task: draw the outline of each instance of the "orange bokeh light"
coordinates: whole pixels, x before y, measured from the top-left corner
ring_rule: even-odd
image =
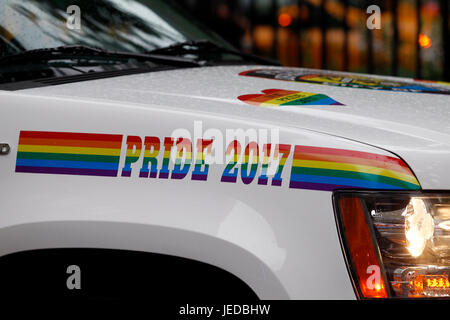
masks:
[[[424,34],[420,34],[419,37],[418,42],[419,40],[419,45],[423,48],[428,48],[432,46],[432,43],[431,38]]]
[[[281,27],[287,27],[291,25],[292,23],[292,18],[289,14],[285,13],[281,13],[278,18],[278,22]]]

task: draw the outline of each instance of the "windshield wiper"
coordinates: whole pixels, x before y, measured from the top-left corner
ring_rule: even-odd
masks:
[[[102,58],[127,59],[125,58],[154,62],[152,63],[161,64],[179,67],[197,67],[202,65],[192,59],[167,55],[148,53],[141,54],[141,53],[122,52],[110,51],[104,49],[81,45],[68,45],[52,48],[45,48],[25,51],[17,54],[6,56],[0,58],[0,65],[9,64],[26,61],[41,61],[60,60],[74,58],[83,59]]]
[[[228,54],[237,56],[248,62],[254,62],[265,65],[273,65],[280,66],[279,62],[269,59],[250,54],[245,53],[232,49],[222,47],[208,40],[196,40],[190,41],[176,43],[167,47],[157,49],[147,52],[149,54],[160,54],[176,56],[180,57],[188,55],[193,55],[198,57],[195,61],[202,65],[212,65],[218,60],[213,57],[217,57],[218,54]],[[219,61],[223,61],[223,59],[219,59]]]

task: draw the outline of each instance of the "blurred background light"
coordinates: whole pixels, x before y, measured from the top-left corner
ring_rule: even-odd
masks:
[[[450,81],[450,36],[449,13],[450,0],[373,0],[369,1],[345,0],[176,0],[180,5],[239,49],[251,53],[277,59],[284,65],[379,74],[394,75],[441,81]],[[370,30],[365,26],[369,15],[365,12],[369,5],[378,5],[381,10],[381,29]]]
[[[419,40],[418,40],[421,47],[426,49],[431,47],[432,45],[432,43],[431,38],[426,35],[422,34],[419,35]]]
[[[289,14],[285,13],[281,13],[278,18],[278,22],[281,27],[286,27],[290,26],[292,22],[292,18]]]

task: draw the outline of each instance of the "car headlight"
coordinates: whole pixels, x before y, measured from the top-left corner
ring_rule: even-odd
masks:
[[[353,283],[359,298],[433,298],[450,297],[450,193],[440,192],[356,191],[336,191],[333,195],[334,208],[341,241],[347,264]]]

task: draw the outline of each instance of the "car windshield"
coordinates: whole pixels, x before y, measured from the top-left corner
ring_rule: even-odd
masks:
[[[25,0],[0,0],[0,58],[30,50],[45,48],[53,48],[66,45],[84,45],[109,50],[125,52],[142,53],[169,46],[172,44],[195,40],[207,40],[224,47],[230,47],[221,38],[187,18],[167,0]]]

